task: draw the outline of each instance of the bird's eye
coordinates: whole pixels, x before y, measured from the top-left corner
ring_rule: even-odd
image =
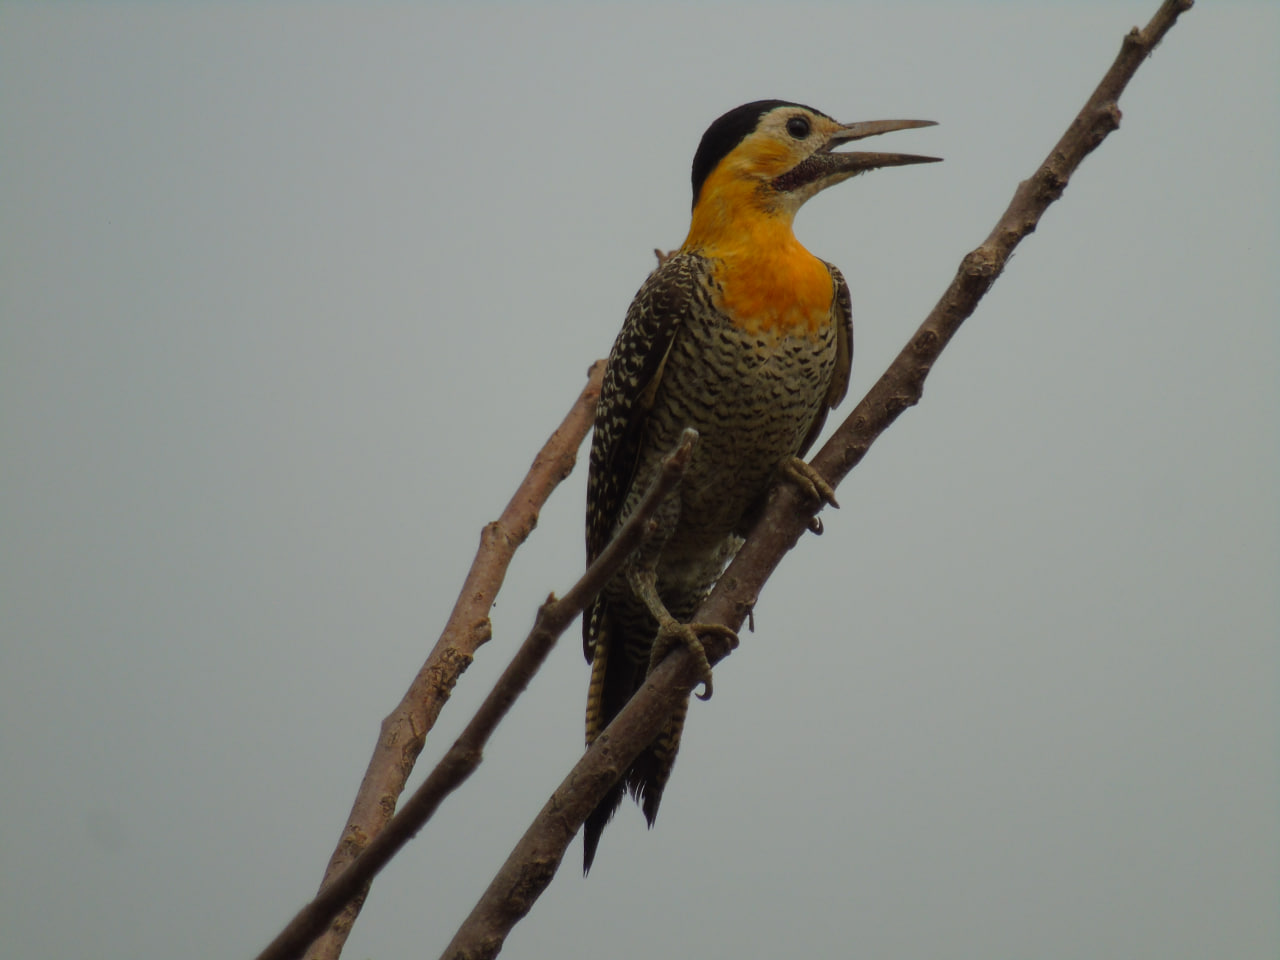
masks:
[[[807,138],[810,132],[810,123],[805,117],[799,116],[795,116],[787,120],[786,127],[788,132],[794,139],[801,140]]]

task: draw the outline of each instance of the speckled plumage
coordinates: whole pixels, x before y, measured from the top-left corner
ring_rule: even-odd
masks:
[[[767,491],[781,462],[806,450],[820,430],[828,409],[841,399],[848,381],[851,335],[849,291],[837,269],[827,264],[832,284],[830,320],[813,332],[746,331],[720,308],[723,264],[697,254],[681,253],[666,260],[640,288],[610,355],[598,408],[589,464],[587,544],[588,561],[597,556],[649,487],[664,456],[674,448],[684,427],[697,428],[701,437],[682,484],[657,513],[657,530],[632,562],[656,564],[659,592],[670,613],[687,622],[742,542],[745,518]],[[621,573],[601,593],[584,616],[584,650],[593,667],[587,714],[587,743],[593,741],[644,680],[657,623]],[[627,787],[637,799],[651,824],[677,751],[684,715],[681,711],[586,823],[589,855]]]
[[[720,625],[690,620],[739,547],[754,512],[774,480],[784,474],[812,496],[834,504],[831,487],[798,458],[813,443],[830,408],[839,403],[848,387],[852,348],[850,296],[840,272],[802,247],[791,228],[798,209],[818,192],[872,168],[930,162],[936,159],[906,154],[835,152],[843,144],[882,133],[931,125],[926,121],[892,120],[842,124],[808,106],[780,100],[760,100],[732,109],[710,125],[696,150],[691,175],[693,206],[689,232],[678,253],[662,261],[637,293],[610,355],[597,410],[588,479],[587,554],[593,561],[633,512],[686,427],[699,432],[699,442],[678,488],[660,504],[651,523],[652,533],[584,614],[584,650],[592,666],[587,708],[587,742],[593,742],[641,685],[649,668],[675,643],[691,650],[709,697],[712,677],[702,638],[733,633]],[[676,754],[688,701],[585,821],[585,867],[589,869],[602,831],[628,789],[652,824]]]

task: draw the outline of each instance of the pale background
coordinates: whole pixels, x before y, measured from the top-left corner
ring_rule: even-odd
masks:
[[[849,277],[857,312],[856,396],[877,377],[1095,85],[1129,29],[1156,9],[1147,1],[1109,4],[258,6],[5,3],[0,11],[0,945],[4,958],[219,958],[252,956],[315,889],[378,730],[438,633],[478,540],[612,338],[657,246],[677,246],[687,225],[689,162],[701,131],[725,109],[761,96],[801,100],[845,120],[919,116],[942,126],[881,138],[876,148],[943,155],[943,165],[879,171],[819,196],[797,220],[800,238]],[[1123,98],[1124,125],[1085,165],[937,366],[921,406],[905,414],[840,491],[843,509],[788,559],[759,604],[756,633],[717,671],[715,699],[696,705],[656,829],[629,803],[606,834],[591,878],[581,879],[579,842],[505,957],[1273,958],[1280,952],[1277,279],[1280,7],[1207,0],[1183,18]],[[379,880],[349,945],[350,958],[435,957],[579,751],[587,670],[575,625],[494,741],[480,772]],[[581,570],[583,471],[549,505],[494,612],[495,637],[463,680],[419,767],[439,757],[530,623],[535,603]]]

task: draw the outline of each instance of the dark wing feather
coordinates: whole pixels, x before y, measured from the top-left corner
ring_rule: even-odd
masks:
[[[598,405],[589,459],[586,541],[588,564],[609,544],[636,472],[645,435],[646,420],[659,385],[666,360],[687,312],[701,259],[690,255],[676,255],[663,262],[649,277],[634,298],[608,360]],[[589,661],[592,656],[594,603],[584,617],[584,651]]]

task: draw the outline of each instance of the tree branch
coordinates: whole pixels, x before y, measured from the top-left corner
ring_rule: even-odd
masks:
[[[320,888],[324,889],[386,828],[428,734],[461,673],[469,666],[478,647],[491,638],[489,614],[515,551],[535,528],[540,510],[553,490],[573,470],[578,449],[593,423],[605,362],[597,361],[588,372],[588,381],[566,417],[538,453],[526,477],[497,520],[485,525],[478,550],[445,628],[400,703],[381,723],[379,736],[342,835],[327,867]],[[307,955],[310,960],[336,960],[363,904],[367,889],[359,891]]]
[[[693,429],[686,429],[678,446],[664,459],[661,471],[625,525],[560,601],[552,595],[540,608],[532,630],[460,736],[405,805],[351,863],[323,887],[315,899],[302,909],[256,960],[294,960],[353,899],[364,895],[376,875],[428,821],[445,797],[463,783],[479,765],[489,737],[539,669],[560,636],[647,536],[650,520],[660,504],[680,482],[692,456],[699,435]]]
[[[1130,31],[1109,71],[1041,166],[1017,188],[1013,200],[984,243],[967,255],[945,293],[903,350],[812,461],[834,486],[862,459],[872,442],[908,407],[918,402],[931,365],[1001,272],[1015,246],[1035,228],[1044,210],[1061,195],[1078,164],[1120,123],[1116,101],[1137,69],[1193,0],[1166,0],[1145,29]],[[479,960],[496,956],[512,927],[525,915],[553,877],[568,846],[585,819],[636,756],[658,735],[672,709],[689,695],[700,679],[687,648],[676,647],[577,763],[535,819],[444,952],[449,960]],[[807,528],[816,507],[802,502],[793,487],[783,484],[775,489],[759,522],[694,619],[740,628],[773,570]],[[710,636],[704,641],[709,660],[717,662],[729,653],[728,643]]]

